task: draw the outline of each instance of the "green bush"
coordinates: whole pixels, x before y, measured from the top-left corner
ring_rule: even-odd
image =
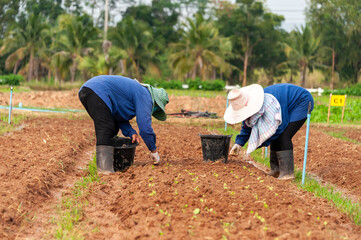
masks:
[[[196,78],[194,79],[190,79],[186,80],[186,84],[188,84],[188,89],[193,90],[199,90],[201,85],[201,81],[202,82],[200,78]]]
[[[220,91],[224,90],[225,86],[226,85],[224,81],[220,80],[214,80],[210,81],[203,81],[201,82],[202,90],[209,90],[216,91]]]
[[[354,86],[345,89],[341,89],[333,90],[325,89],[323,93],[323,95],[329,95],[331,93],[335,95],[342,95],[357,96],[361,96],[361,82],[360,84],[352,85]]]
[[[164,81],[160,82],[158,87],[161,87],[165,89],[183,89],[182,86],[182,82],[180,81],[174,80],[170,80],[172,81]]]
[[[4,75],[0,76],[0,85],[6,85],[19,86],[21,81],[22,83],[24,80],[23,76],[21,75],[9,74],[11,75]]]
[[[162,80],[157,80],[153,78],[144,78],[142,82],[142,83],[149,84],[152,86],[157,87],[158,87],[158,86],[161,81]]]
[[[155,87],[160,87],[166,89],[183,89],[182,85],[187,83],[189,91],[190,90],[197,90],[216,91],[220,91],[224,90],[226,83],[222,80],[213,80],[203,81],[199,78],[191,79],[186,80],[184,84],[181,80],[173,80],[167,81],[161,80],[157,80],[153,78],[145,78],[144,80],[143,78],[143,83],[149,84]]]

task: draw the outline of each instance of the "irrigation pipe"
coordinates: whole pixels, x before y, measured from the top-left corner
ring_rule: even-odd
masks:
[[[11,122],[11,118],[12,106],[12,100],[13,86],[11,86],[10,91],[10,98],[9,113],[8,124],[12,123]]]
[[[85,112],[85,110],[65,109],[67,110],[55,110],[41,109],[31,108],[15,107],[11,107],[11,104],[9,107],[0,105],[0,109],[8,109],[25,110],[29,111],[46,112],[62,113],[77,112]]]
[[[302,185],[304,185],[305,175],[306,166],[307,158],[308,143],[309,135],[309,129],[311,113],[311,102],[309,102],[308,110],[307,115],[307,124],[306,137],[305,144],[304,161],[303,166],[302,181]]]

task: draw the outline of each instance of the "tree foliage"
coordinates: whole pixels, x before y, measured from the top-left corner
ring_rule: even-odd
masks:
[[[283,16],[275,14],[265,8],[264,1],[256,0],[218,1],[198,0],[153,0],[146,5],[144,1],[128,0],[119,1],[109,0],[109,27],[107,40],[103,40],[105,7],[105,0],[98,1],[88,0],[0,0],[0,74],[14,73],[23,75],[28,81],[55,78],[55,82],[86,80],[90,77],[100,74],[121,74],[141,80],[145,77],[166,78],[214,80],[222,79],[231,84],[240,84],[244,85],[259,81],[259,73],[265,73],[267,81],[261,80],[265,85],[284,80],[306,86],[308,74],[316,68],[322,69],[325,82],[332,86],[358,82],[360,78],[361,60],[361,0],[311,0],[307,12],[307,24],[289,33],[282,29]]]

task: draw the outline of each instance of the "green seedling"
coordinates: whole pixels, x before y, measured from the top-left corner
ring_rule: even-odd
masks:
[[[220,221],[222,225],[222,227],[226,234],[229,235],[230,233],[230,229],[232,229],[234,224],[235,223],[231,222],[233,223],[223,222],[222,218]]]
[[[213,176],[218,177],[219,175],[217,173],[213,173]]]
[[[265,219],[262,217],[256,212],[254,215],[257,219],[263,223],[265,222]]]
[[[158,209],[160,210],[158,211],[166,216],[171,217],[171,214],[166,211],[163,211],[162,209]]]
[[[200,213],[200,209],[198,208],[197,208],[192,212],[196,215]]]
[[[252,195],[254,196],[257,201],[258,199],[258,195],[256,194]]]
[[[188,208],[188,204],[185,204],[182,209],[182,212],[185,213],[187,208]]]
[[[216,212],[212,209],[214,208],[210,208],[210,209],[207,207],[206,207],[203,209],[207,212],[215,213]]]
[[[150,196],[155,196],[156,195],[156,191],[154,190],[153,189],[152,193],[148,194]]]
[[[224,189],[228,189],[226,182],[225,184],[224,182],[223,187]]]

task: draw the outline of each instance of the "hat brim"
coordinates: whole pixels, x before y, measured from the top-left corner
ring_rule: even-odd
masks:
[[[167,119],[167,115],[165,111],[165,106],[168,102],[168,95],[166,94],[164,89],[155,88],[151,86],[151,88],[153,92],[154,101],[161,110],[159,110],[153,113],[152,116],[158,120],[163,121],[164,121]],[[167,96],[166,99],[161,100],[161,96],[165,96],[165,95]],[[166,102],[163,101],[166,100]]]
[[[161,111],[157,111],[152,114],[152,116],[158,120],[163,121],[164,121],[168,118],[167,117],[166,113],[162,110]]]
[[[224,116],[224,119],[227,123],[232,124],[240,123],[260,110],[263,104],[264,100],[264,91],[262,86],[257,84],[252,84],[252,85],[245,87],[241,88],[241,91],[243,91],[247,93],[249,97],[247,105],[241,109],[235,111],[231,105],[226,109]]]

